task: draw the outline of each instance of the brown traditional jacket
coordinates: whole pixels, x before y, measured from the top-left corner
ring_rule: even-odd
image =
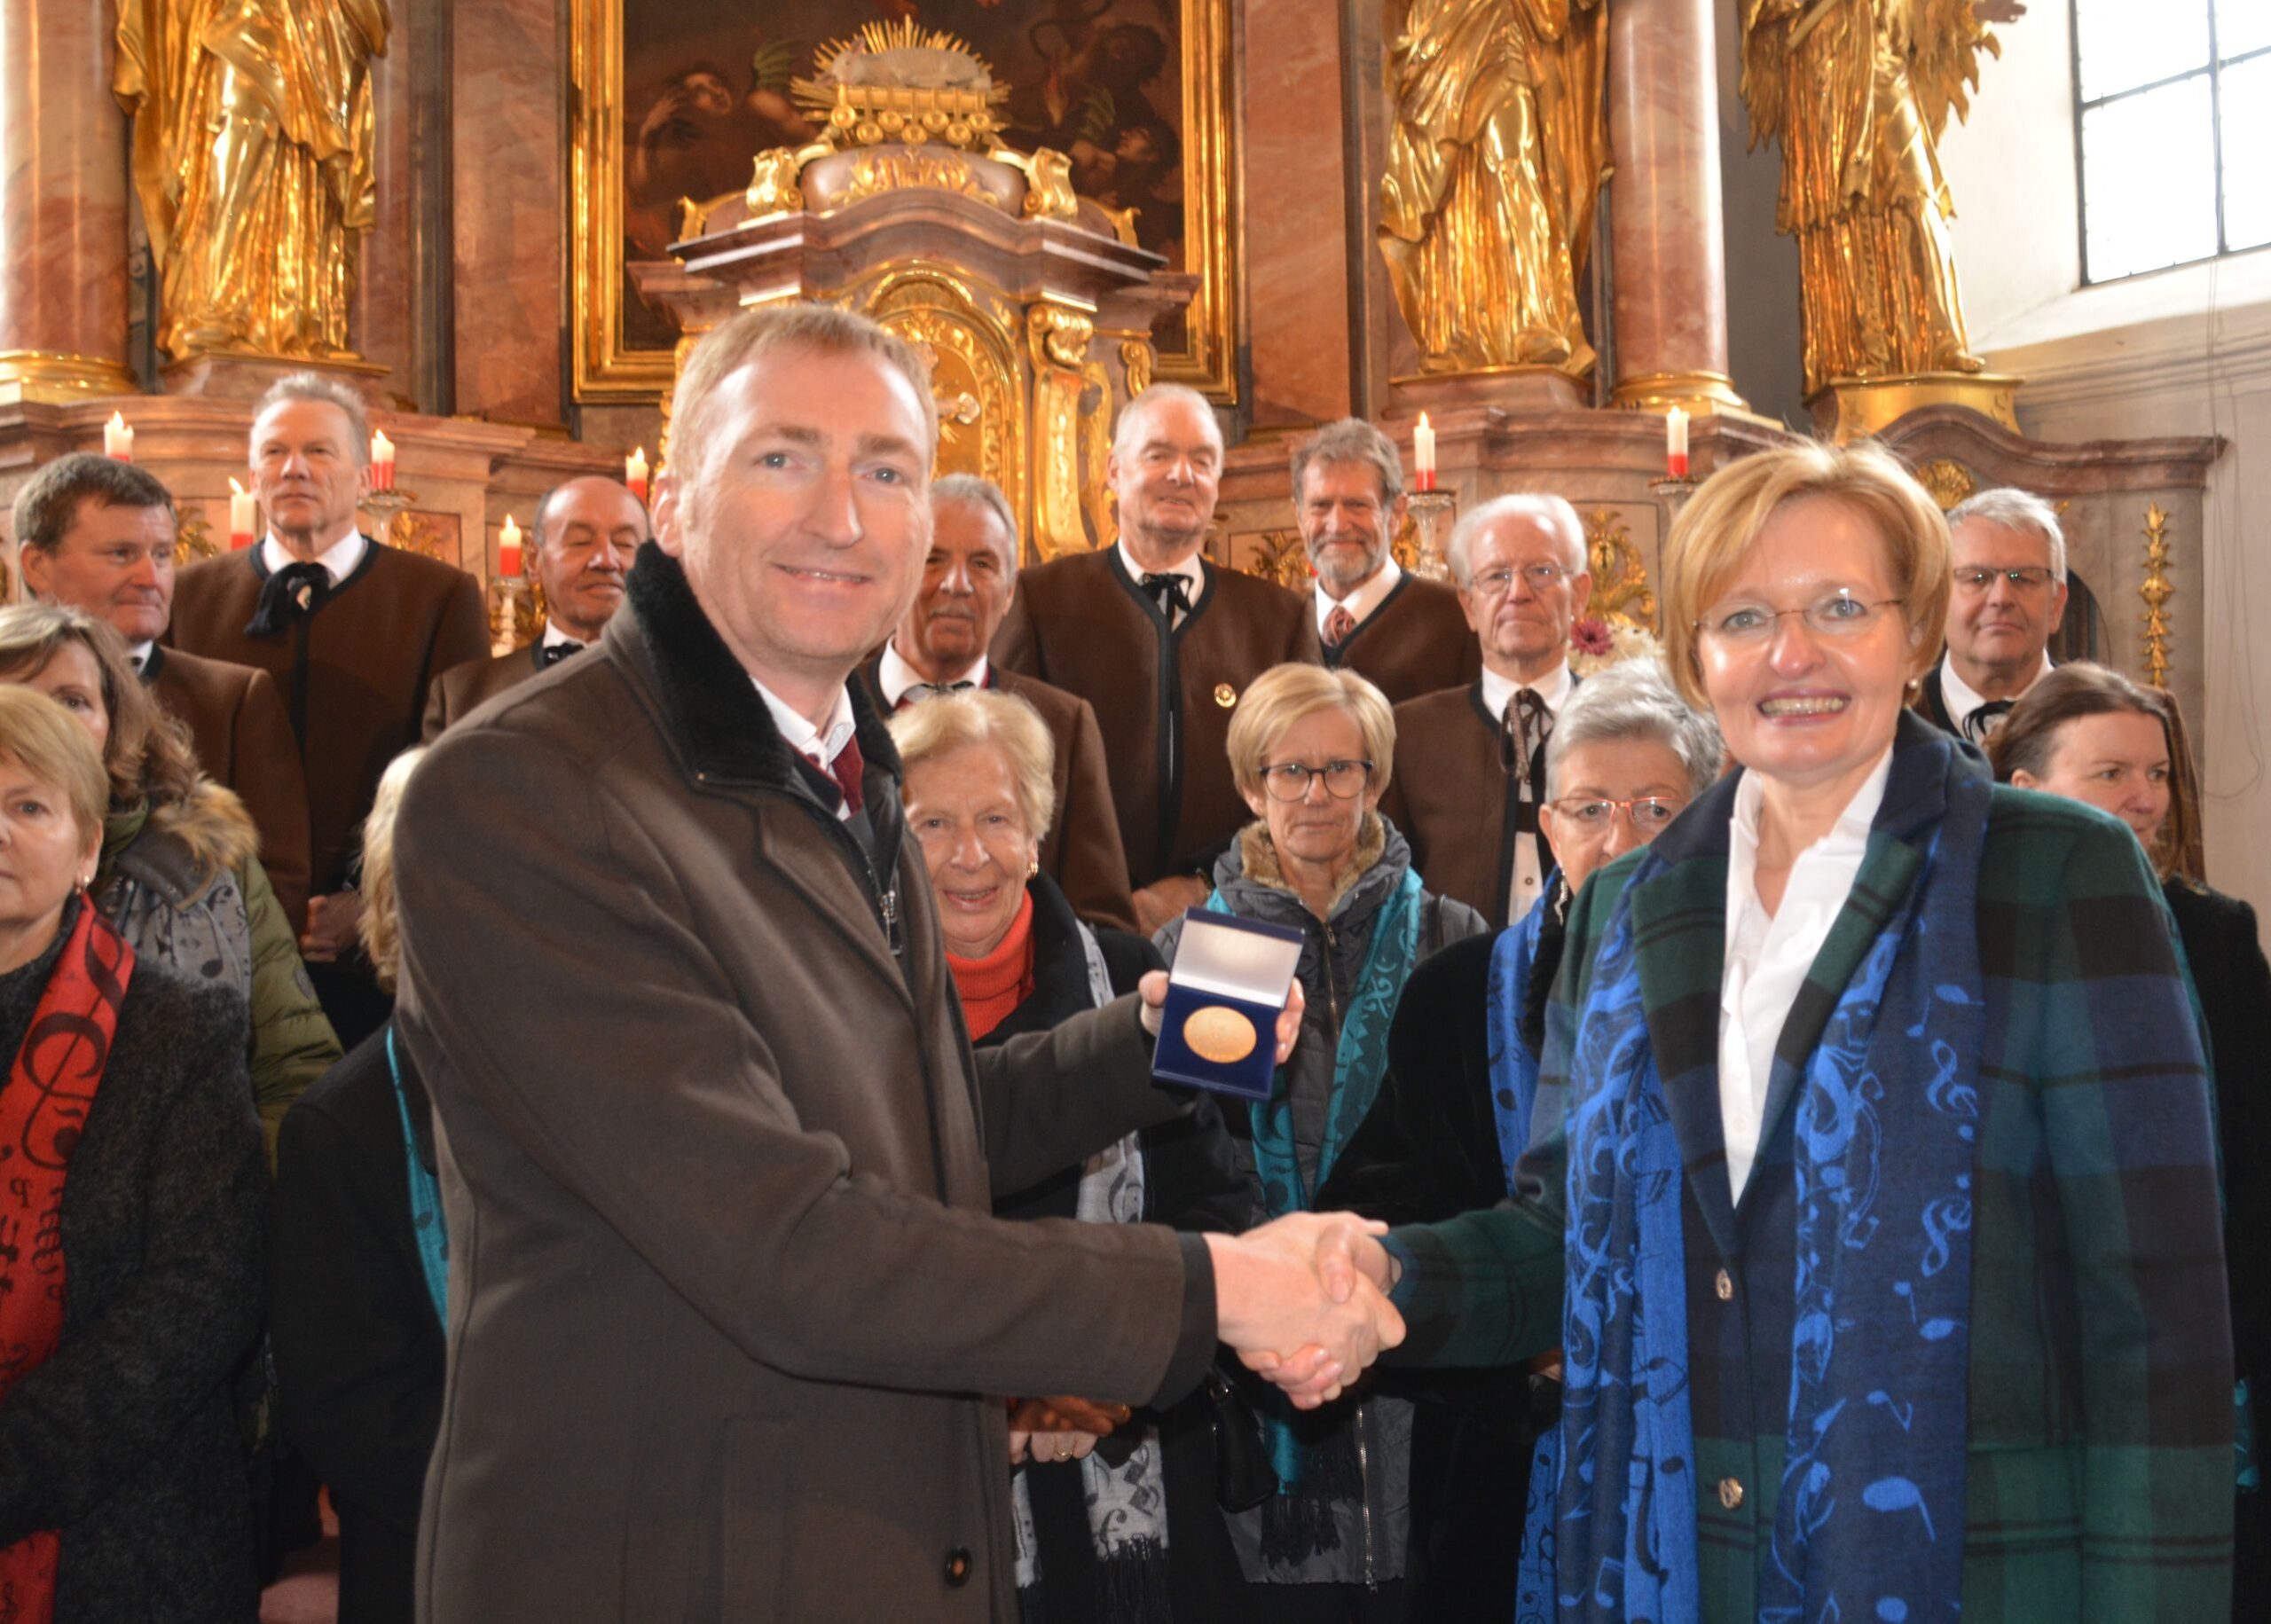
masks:
[[[1276,584],[1204,561],[1205,585],[1192,610],[1172,632],[1154,601],[1125,570],[1116,546],[1053,561],[1021,573],[1017,596],[993,646],[996,664],[1037,677],[1089,702],[1101,728],[1130,882],[1139,888],[1167,875],[1198,872],[1199,859],[1251,820],[1252,813],[1235,788],[1225,746],[1233,707],[1254,678],[1278,663],[1322,661],[1309,602]]]
[[[1469,627],[1457,591],[1444,583],[1420,578],[1406,572],[1379,606],[1340,646],[1324,650],[1325,664],[1356,671],[1379,686],[1393,706],[1432,692],[1475,682],[1481,671],[1480,645]]]
[[[1379,809],[1405,835],[1412,849],[1414,866],[1429,890],[1474,906],[1497,930],[1505,926],[1514,870],[1517,807],[1501,752],[1501,723],[1483,707],[1480,678],[1466,686],[1442,690],[1395,706],[1395,769]],[[1553,860],[1540,833],[1540,871],[1550,870]]]
[[[350,881],[358,851],[360,826],[372,804],[379,777],[392,757],[418,740],[430,684],[442,671],[483,655],[489,643],[479,590],[472,577],[448,565],[370,540],[361,563],[311,613],[277,634],[256,638],[246,632],[267,577],[262,547],[200,561],[179,574],[169,644],[192,653],[261,668],[274,679],[297,735],[310,813],[312,893],[327,895]]]
[[[239,795],[260,835],[260,861],[295,937],[303,929],[310,883],[309,809],[297,743],[275,684],[265,671],[153,645],[143,671],[144,680],[162,706],[186,724],[205,774]]]
[[[532,679],[543,671],[540,641],[500,655],[472,660],[443,671],[433,683],[423,718],[422,741],[430,744],[450,726],[490,699]]]
[[[1093,709],[1087,702],[1037,679],[1006,671],[988,660],[986,686],[1030,702],[1049,730],[1054,749],[1051,774],[1056,804],[1051,828],[1040,850],[1039,864],[1058,884],[1079,918],[1128,931],[1138,930],[1118,821],[1113,808],[1103,738]],[[878,713],[889,713],[879,683],[880,655],[860,668],[860,675]]]

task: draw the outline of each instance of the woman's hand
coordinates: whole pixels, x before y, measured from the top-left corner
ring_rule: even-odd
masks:
[[[1291,1055],[1300,1033],[1305,1006],[1305,994],[1299,980],[1290,984],[1288,1000],[1276,1022],[1277,1063],[1282,1065]],[[1139,980],[1138,990],[1142,1022],[1145,1031],[1156,1038],[1161,1031],[1163,1008],[1169,984],[1168,973],[1151,970]]]
[[[1065,1395],[1020,1400],[1012,1406],[1010,1417],[1010,1462],[1013,1466],[1027,1460],[1041,1463],[1084,1458],[1100,1440],[1128,1421],[1133,1412],[1126,1406],[1096,1404],[1077,1397]]]

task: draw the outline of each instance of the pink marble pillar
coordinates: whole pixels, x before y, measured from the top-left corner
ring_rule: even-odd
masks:
[[[1623,406],[1658,409],[1674,404],[1703,413],[1744,406],[1729,377],[1713,0],[1616,0],[1609,8],[1608,118],[1615,165],[1611,197],[1615,400]]]
[[[127,120],[111,94],[112,9],[101,4],[59,4],[51,0],[0,1],[0,388],[22,397],[65,400],[134,389],[136,381],[127,365]]]

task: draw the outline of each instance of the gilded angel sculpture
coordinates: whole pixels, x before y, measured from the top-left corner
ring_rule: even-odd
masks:
[[[1967,86],[1977,87],[1978,52],[2000,53],[1988,22],[2014,20],[2025,9],[2009,0],[1744,0],[1742,93],[1750,113],[1752,143],[1779,137],[1783,155],[1778,229],[1798,239],[1801,252],[1804,388],[1810,396],[1833,381],[1873,379],[1929,372],[1977,372],[1983,363],[1970,352],[1946,226],[1954,208],[1935,149],[1950,110],[1968,114]]]
[[[1395,116],[1382,188],[1380,244],[1402,310],[1430,372],[1541,364],[1581,375],[1593,364],[1576,302],[1576,275],[1586,257],[1606,151],[1603,103],[1605,0],[1413,0],[1388,57]]]
[[[161,286],[159,346],[175,357],[229,353],[315,359],[346,357],[358,239],[374,219],[373,117],[368,62],[385,52],[391,22],[387,0],[120,0],[114,90],[136,122],[133,168]]]

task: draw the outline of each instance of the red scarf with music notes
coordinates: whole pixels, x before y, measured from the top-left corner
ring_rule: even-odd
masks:
[[[113,1048],[119,1013],[136,963],[133,950],[83,897],[75,923],[50,975],[0,1095],[0,1405],[16,1384],[54,1353],[64,1326],[66,1276],[60,1223],[67,1173]],[[43,1529],[0,1550],[0,1624],[45,1624],[53,1615],[59,1542],[56,1531]]]

